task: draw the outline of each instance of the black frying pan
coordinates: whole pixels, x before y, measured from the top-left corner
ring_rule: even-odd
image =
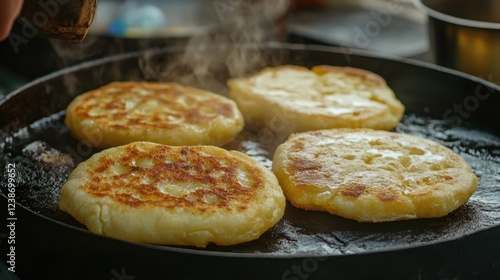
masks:
[[[271,44],[264,46],[216,46],[199,49],[189,57],[184,57],[184,49],[166,49],[127,54],[78,65],[35,81],[11,94],[0,102],[0,161],[3,166],[16,165],[16,269],[29,280],[33,275],[38,279],[132,279],[224,279],[344,279],[383,277],[387,279],[442,279],[457,278],[492,279],[500,273],[500,130],[497,123],[500,103],[499,87],[474,77],[432,65],[325,47]],[[132,243],[90,233],[72,217],[56,209],[60,188],[75,165],[96,152],[72,138],[63,124],[65,106],[77,95],[115,80],[169,80],[226,93],[225,82],[232,74],[244,75],[258,70],[264,65],[294,64],[308,66],[323,64],[358,67],[375,72],[384,77],[406,107],[406,115],[395,131],[419,135],[436,141],[451,148],[468,162],[480,179],[478,190],[465,205],[443,218],[373,224],[360,223],[320,212],[299,210],[289,204],[284,218],[258,240],[229,247],[212,246],[202,249]],[[242,150],[264,161],[270,156],[278,138],[258,132],[247,131],[227,148]],[[9,171],[5,168],[2,177],[1,214],[7,214],[8,179]],[[5,262],[9,260],[7,242],[2,242],[3,249],[1,257]],[[227,57],[251,58],[244,65]]]

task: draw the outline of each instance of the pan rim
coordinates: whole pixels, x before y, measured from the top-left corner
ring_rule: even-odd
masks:
[[[81,233],[90,234],[95,237],[109,239],[119,242],[125,243],[133,246],[142,247],[152,250],[159,250],[174,253],[190,254],[195,255],[217,257],[271,259],[295,259],[313,257],[339,258],[357,256],[361,256],[381,254],[396,251],[403,251],[434,246],[454,242],[500,227],[500,225],[495,225],[490,227],[472,231],[460,236],[454,237],[440,241],[432,241],[404,246],[379,249],[363,252],[336,254],[315,255],[310,253],[300,253],[289,255],[282,253],[268,253],[262,252],[252,253],[219,251],[159,245],[142,243],[123,240],[95,233],[88,230],[64,223],[40,214],[16,201],[16,205],[38,218]],[[244,44],[240,46],[252,48],[256,48],[299,50],[313,51],[353,55],[360,57],[365,57],[371,59],[382,60],[419,67],[466,79],[488,87],[500,93],[500,86],[478,77],[449,68],[426,62],[408,58],[403,58],[385,54],[381,54],[353,49],[348,49],[336,47],[319,45],[305,45],[301,44],[272,42],[263,44]],[[2,106],[17,94],[33,86],[50,80],[65,74],[103,64],[116,61],[139,57],[146,54],[152,54],[169,52],[182,51],[182,46],[158,48],[120,54],[85,62],[80,64],[59,70],[34,80],[11,92],[0,101],[0,106]],[[235,47],[229,43],[211,46],[215,48],[226,47]],[[4,193],[0,191],[0,196],[7,199]]]
[[[389,253],[396,251],[408,251],[421,248],[429,248],[435,246],[441,246],[478,235],[482,233],[491,231],[496,229],[500,229],[500,224],[486,228],[472,231],[461,236],[455,237],[440,241],[430,241],[423,243],[397,247],[392,247],[388,249],[378,249],[370,251],[338,254],[325,254],[319,255],[304,253],[292,254],[259,252],[255,253],[243,252],[234,252],[218,251],[174,246],[143,243],[125,240],[95,233],[85,229],[75,226],[47,217],[36,212],[17,202],[16,205],[38,218],[62,227],[84,234],[89,234],[95,238],[106,239],[136,247],[142,247],[150,250],[163,251],[170,253],[190,254],[193,255],[213,257],[222,257],[249,259],[298,259],[319,257],[330,258],[347,258],[355,256],[371,256]],[[7,197],[0,191],[0,196],[6,201]]]

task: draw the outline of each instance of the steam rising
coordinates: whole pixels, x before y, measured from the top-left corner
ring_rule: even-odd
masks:
[[[52,41],[53,48],[60,58],[64,67],[101,57],[132,51],[167,47],[181,50],[181,55],[171,58],[165,62],[157,62],[154,54],[144,51],[139,61],[140,69],[148,81],[173,81],[183,84],[220,92],[225,89],[225,81],[221,78],[228,77],[243,76],[270,63],[270,59],[257,48],[248,47],[272,41],[280,41],[282,36],[279,18],[283,16],[288,7],[288,0],[215,0],[211,1],[198,1],[206,4],[206,13],[211,17],[214,24],[209,24],[212,28],[207,32],[184,38],[163,37],[139,39],[103,37],[89,35],[82,43],[75,45],[70,45],[64,42]],[[124,79],[121,69],[117,69],[116,78]]]
[[[283,31],[280,21],[288,7],[288,0],[215,0],[206,2],[212,10],[206,11],[216,16],[217,23],[211,31],[184,38],[157,38],[137,39],[107,38],[103,41],[98,37],[89,36],[79,45],[69,45],[58,42],[53,43],[54,48],[67,65],[75,64],[75,59],[86,61],[97,55],[101,57],[132,51],[141,51],[138,63],[139,69],[123,69],[123,64],[101,70],[97,69],[92,73],[92,77],[76,77],[72,75],[66,75],[65,85],[71,95],[77,95],[81,84],[90,78],[93,84],[105,84],[111,82],[110,78],[117,80],[139,80],[174,82],[215,92],[227,96],[226,82],[229,77],[243,77],[259,70],[266,66],[281,64],[285,58],[275,53],[271,54],[267,48],[258,48],[265,43],[282,41]],[[235,149],[247,152],[255,150],[252,144],[272,147],[283,139],[268,129],[263,129],[255,134],[241,135],[235,141]],[[265,158],[268,148],[263,148],[252,155],[257,158]],[[136,50],[130,50],[126,43],[136,43]]]
[[[184,51],[182,55],[164,65],[156,65],[146,57],[139,63],[146,74],[152,70],[159,72],[159,80],[174,81],[187,85],[196,86],[210,90],[219,91],[225,87],[225,81],[220,78],[221,71],[227,71],[228,76],[233,77],[245,75],[254,70],[269,64],[269,58],[257,48],[250,47],[267,42],[280,40],[280,29],[276,22],[276,16],[287,9],[287,1],[280,0],[268,1],[261,0],[255,1],[227,1],[217,0],[212,2],[214,11],[217,13],[220,23],[216,31],[191,37],[187,43],[183,45]]]

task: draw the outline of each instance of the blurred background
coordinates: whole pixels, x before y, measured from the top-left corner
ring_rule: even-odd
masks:
[[[78,44],[49,39],[26,29],[20,22],[16,23],[9,38],[0,43],[0,97],[25,83],[58,70],[87,61],[125,52],[170,46],[181,47],[196,44],[283,42],[337,46],[346,50],[359,49],[386,55],[430,61],[433,57],[428,37],[427,16],[411,0],[268,0],[111,0],[99,0],[93,23],[84,41]]]

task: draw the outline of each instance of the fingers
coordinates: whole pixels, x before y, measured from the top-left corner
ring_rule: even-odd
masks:
[[[12,28],[14,22],[17,17],[20,13],[23,5],[23,0],[0,0],[0,41],[1,41],[7,38]]]

